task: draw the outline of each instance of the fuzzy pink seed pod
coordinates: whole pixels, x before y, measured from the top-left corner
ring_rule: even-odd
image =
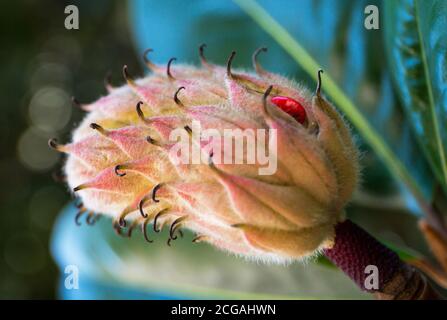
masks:
[[[333,246],[336,224],[343,219],[342,214],[356,186],[358,178],[358,156],[349,129],[334,107],[320,95],[320,83],[313,98],[306,89],[283,77],[264,71],[256,62],[257,51],[254,56],[256,74],[231,70],[232,54],[226,68],[211,64],[204,59],[201,46],[202,67],[183,65],[170,66],[174,59],[169,60],[167,68],[146,61],[153,73],[146,78],[132,80],[124,66],[123,72],[128,84],[118,88],[110,88],[108,95],[91,104],[82,106],[88,112],[84,120],[74,132],[71,144],[59,145],[52,141],[52,146],[68,155],[65,168],[68,184],[82,200],[84,210],[111,216],[117,231],[141,225],[147,241],[147,223],[153,223],[156,232],[164,225],[170,225],[170,240],[176,239],[180,228],[187,228],[198,234],[194,241],[205,241],[217,247],[243,256],[270,261],[284,261],[306,257]],[[214,140],[211,149],[205,149],[204,143],[191,135],[191,121],[198,121],[202,128],[215,129],[224,136],[224,130],[265,130],[267,137],[262,144],[277,161],[276,170],[270,174],[260,174],[259,170],[262,166],[257,160],[253,163],[217,163],[214,158],[229,150],[217,148]],[[177,163],[171,150],[176,142],[169,139],[173,130],[183,130],[187,133],[190,143],[208,154],[209,161],[198,163]]]

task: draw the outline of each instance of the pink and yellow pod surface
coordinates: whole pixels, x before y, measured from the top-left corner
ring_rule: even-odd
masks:
[[[172,58],[166,66],[156,65],[147,59],[148,50],[145,54],[145,62],[152,72],[149,76],[139,79],[132,79],[125,65],[123,72],[127,84],[116,88],[108,86],[109,94],[90,104],[79,105],[88,113],[73,133],[71,142],[62,146],[52,139],[49,144],[56,149],[67,154],[65,169],[68,185],[81,200],[80,213],[103,214],[113,218],[113,225],[118,233],[130,232],[137,227],[141,227],[145,238],[150,241],[148,223],[152,223],[154,231],[159,231],[165,224],[170,229],[168,243],[180,236],[182,227],[197,233],[195,241],[205,241],[219,248],[241,256],[264,261],[284,262],[311,256],[334,245],[335,224],[343,220],[344,209],[357,185],[359,173],[357,150],[353,142],[349,128],[334,107],[320,94],[321,78],[315,94],[287,78],[264,71],[255,58],[263,49],[256,51],[253,57],[255,73],[230,68],[236,52],[231,54],[225,67],[215,65],[206,60],[201,45],[200,52],[202,66],[177,65]],[[229,149],[219,148],[228,130],[253,133],[253,142],[266,148],[269,157],[275,158],[275,170],[266,174],[259,174],[263,166],[258,160],[225,162],[219,161]],[[171,139],[174,131],[184,133],[191,147],[195,146],[207,160],[196,163],[180,162],[173,151],[176,142]],[[192,133],[194,123],[199,123],[202,128],[215,130],[215,139],[207,143]],[[247,135],[235,136],[243,146]],[[262,129],[266,136],[258,134]]]

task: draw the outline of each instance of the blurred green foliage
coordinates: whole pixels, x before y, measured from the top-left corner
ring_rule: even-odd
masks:
[[[447,10],[447,3],[443,1],[431,0],[427,1],[409,0],[385,1],[385,41],[391,72],[396,84],[396,88],[414,132],[423,151],[431,166],[435,179],[447,194],[447,160],[446,156],[447,142],[447,86],[446,82],[447,74],[447,35],[446,31],[447,23],[445,17]]]

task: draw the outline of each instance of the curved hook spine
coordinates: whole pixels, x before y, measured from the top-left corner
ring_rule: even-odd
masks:
[[[265,74],[266,72],[261,66],[258,61],[257,59],[259,54],[262,52],[267,52],[269,48],[265,47],[261,47],[257,49],[256,49],[252,56],[252,63],[256,73],[260,75]]]
[[[227,65],[226,68],[227,72],[226,72],[228,77],[231,78],[233,78],[233,75],[231,71],[231,68],[233,60],[236,54],[236,51],[232,51],[232,52],[229,57],[227,61]]]
[[[173,62],[178,59],[174,57],[172,58],[170,58],[167,64],[166,72],[167,76],[170,80],[175,80],[175,79],[172,75],[171,70],[171,66],[172,62]]]
[[[182,86],[178,88],[174,95],[174,101],[178,106],[183,107],[184,107],[184,104],[182,103],[178,97],[178,95],[180,91],[186,89],[184,88],[186,87]]]

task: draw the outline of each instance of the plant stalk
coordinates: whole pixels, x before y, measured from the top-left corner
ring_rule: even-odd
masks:
[[[374,294],[377,299],[386,300],[437,300],[442,298],[431,285],[420,271],[402,261],[395,252],[391,250],[382,244],[363,229],[348,219],[337,224],[335,228],[335,238],[334,245],[329,249],[325,249],[324,254],[363,290]]]

